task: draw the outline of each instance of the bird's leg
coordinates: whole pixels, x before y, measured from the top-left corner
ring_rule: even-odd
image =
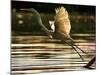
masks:
[[[76,49],[74,44],[73,41],[72,41],[68,38],[69,36],[68,34],[66,37],[60,33],[56,33],[56,37],[62,41],[63,43],[67,44],[73,48],[71,49],[74,49],[78,54],[82,60],[83,62],[84,60],[82,56],[81,56],[77,49]],[[71,41],[68,41],[69,40]]]
[[[63,40],[63,41],[66,45],[66,42],[70,47],[71,45],[72,49],[74,49],[78,54],[82,60],[83,62],[84,60],[82,56],[81,56],[79,52],[78,52],[74,46],[75,45],[72,45],[69,43]]]
[[[70,40],[72,45],[79,49],[81,51],[86,54],[88,54],[88,53],[84,51],[76,45],[75,46],[75,42],[71,37],[67,38]]]

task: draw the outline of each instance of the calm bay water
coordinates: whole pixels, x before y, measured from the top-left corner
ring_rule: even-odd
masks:
[[[77,54],[75,50],[74,50],[69,46],[60,42],[60,40],[54,39],[50,39],[46,36],[42,35],[13,35],[12,38],[11,50],[12,66],[11,64],[12,73],[13,75],[32,74],[42,72],[47,72],[62,71],[66,71],[83,70],[87,70],[82,67],[87,64],[92,58],[96,53],[95,46],[96,48],[95,38],[95,34],[73,34],[70,36],[72,36],[76,43],[75,44],[83,50],[88,53],[88,55],[84,53],[77,49],[80,54],[81,54],[85,61],[82,61],[78,54]],[[95,62],[92,66],[95,68]]]

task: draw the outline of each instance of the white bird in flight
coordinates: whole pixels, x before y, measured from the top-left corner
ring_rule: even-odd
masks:
[[[85,52],[76,45],[75,44],[74,40],[70,37],[70,34],[71,26],[68,13],[66,9],[62,6],[56,9],[55,10],[56,16],[55,14],[54,21],[49,21],[50,25],[52,30],[48,30],[43,23],[40,15],[38,12],[37,10],[36,12],[36,10],[32,8],[33,9],[20,9],[22,10],[29,11],[35,13],[36,17],[37,15],[37,20],[39,24],[43,29],[45,32],[49,37],[49,38],[53,38],[60,39],[63,43],[67,44],[73,48],[78,54],[82,60],[83,62],[84,60],[84,59],[80,54],[77,49],[81,50],[83,53],[87,53]],[[70,40],[69,42],[67,41]]]
[[[53,22],[49,25],[51,25],[52,32],[53,30],[52,36],[53,38],[60,39],[62,42],[67,44],[71,46],[78,54],[82,60],[83,61],[84,61],[84,57],[83,59],[82,54],[81,56],[77,49],[81,50],[82,52],[88,54],[76,45],[75,44],[74,40],[72,39],[70,35],[71,27],[71,26],[68,13],[66,9],[62,6],[63,7],[60,7],[56,9],[55,10],[56,14],[54,18],[54,22],[50,21]],[[49,23],[50,23],[50,22],[49,21]],[[68,40],[69,40],[69,41],[68,42]]]

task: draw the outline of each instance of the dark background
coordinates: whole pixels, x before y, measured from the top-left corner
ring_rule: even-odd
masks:
[[[18,8],[16,9],[23,8],[33,8],[40,12],[50,13],[54,13],[54,9],[58,7],[63,6],[71,13],[76,12],[83,13],[87,12],[87,14],[91,15],[95,15],[95,6],[81,5],[65,4],[61,4],[51,3],[44,3],[40,2],[42,3],[38,2],[32,2],[18,1],[12,1],[12,8]]]
[[[32,14],[29,12],[20,11],[21,8],[26,8],[24,9],[32,8],[36,9],[40,14],[44,24],[48,29],[50,29],[48,21],[50,20],[54,20],[54,17],[55,13],[54,9],[58,7],[63,6],[66,8],[69,13],[69,15],[72,27],[71,33],[95,33],[96,21],[95,22],[96,14],[96,6],[81,5],[65,4],[48,3],[38,2],[32,2],[16,1],[11,1],[12,9],[12,32],[33,32],[31,33],[41,32],[42,30],[40,26],[36,23],[35,24],[36,20],[36,16],[34,17],[33,17],[28,14]],[[24,20],[24,23],[21,25],[18,24],[19,19],[15,16],[18,14],[21,14],[25,17],[21,20]],[[13,9],[16,9],[16,11],[13,11]]]

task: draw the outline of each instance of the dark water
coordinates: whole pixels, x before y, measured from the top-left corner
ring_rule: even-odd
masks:
[[[71,35],[75,41],[76,42],[75,44],[83,50],[88,53],[88,55],[84,53],[83,53],[79,50],[77,51],[81,54],[85,61],[82,61],[78,54],[77,54],[75,50],[74,50],[69,46],[60,42],[60,40],[54,39],[50,39],[46,36],[42,35],[32,35],[28,34],[30,35],[13,35],[12,38],[12,42],[11,47],[12,47],[11,51],[12,63],[11,67],[12,69],[12,74],[15,75],[28,74],[32,74],[42,72],[49,72],[66,71],[83,70],[87,70],[82,67],[87,64],[92,58],[96,53],[95,46],[96,48],[95,38],[95,34],[73,34]],[[91,66],[95,68],[95,63]]]

